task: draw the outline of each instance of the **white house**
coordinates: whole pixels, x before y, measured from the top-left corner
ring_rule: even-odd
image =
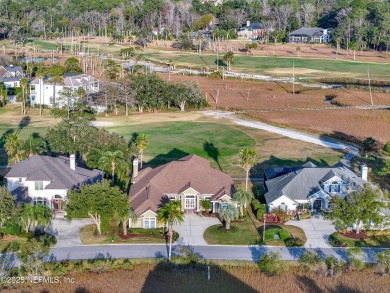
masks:
[[[17,201],[30,203],[33,204],[40,203],[51,207],[54,211],[61,212],[64,207],[63,202],[66,198],[68,191],[85,184],[89,184],[103,179],[104,172],[95,169],[91,170],[79,167],[76,164],[75,156],[71,154],[70,158],[66,157],[52,157],[40,155],[35,155],[15,164],[5,177],[7,181],[7,187],[11,193],[17,196]]]
[[[331,37],[328,29],[324,29],[316,27],[312,28],[307,28],[303,27],[299,29],[292,32],[286,37],[286,41],[290,43],[328,43],[331,41]]]
[[[74,90],[74,93],[77,98],[77,92],[80,88],[84,89],[85,94],[89,94],[99,92],[100,83],[98,79],[86,74],[73,75],[75,74],[65,74],[65,76],[61,82],[57,82],[51,81],[50,77],[46,77],[42,79],[37,78],[30,82],[30,100],[31,106],[38,105],[42,104],[51,107],[61,107],[66,104],[65,100],[62,96],[64,89],[67,88]]]
[[[338,195],[344,198],[348,193],[363,188],[366,181],[361,179],[366,178],[367,168],[362,168],[362,178],[357,176],[351,169],[341,164],[331,167],[319,167],[309,162],[300,167],[290,168],[273,168],[265,170],[265,180],[264,184],[266,191],[265,198],[267,203],[268,211],[275,209],[282,209],[287,212],[295,211],[309,204],[312,210],[319,210],[328,208],[328,202],[333,196]]]
[[[10,65],[11,66],[0,66],[0,83],[5,83],[3,84],[7,87],[5,88],[16,87],[20,87],[20,80],[25,76],[22,68],[23,67]]]

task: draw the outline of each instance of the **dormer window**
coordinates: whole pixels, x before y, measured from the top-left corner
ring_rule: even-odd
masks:
[[[332,193],[339,193],[341,189],[341,185],[337,182],[336,181],[332,182],[329,186],[329,192]]]

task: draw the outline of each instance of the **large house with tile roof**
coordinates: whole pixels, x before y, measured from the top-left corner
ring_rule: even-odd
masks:
[[[64,88],[69,88],[74,90],[75,94],[75,98],[77,98],[77,90],[80,88],[84,89],[86,95],[99,92],[100,84],[99,80],[90,75],[84,74],[65,74],[65,75],[61,82],[54,82],[51,78],[47,76],[42,79],[37,78],[30,82],[30,95],[29,99],[32,106],[41,104],[50,107],[61,107],[67,104],[66,103],[65,99],[62,99],[62,93],[64,90]]]
[[[10,171],[6,174],[7,186],[11,193],[17,196],[17,201],[21,202],[25,202],[33,204],[40,203],[49,206],[55,211],[62,212],[64,207],[63,202],[67,196],[67,192],[84,184],[92,184],[103,179],[105,173],[95,169],[91,170],[77,166],[75,156],[65,157],[53,157],[41,155],[35,155],[17,163],[12,167]]]
[[[209,160],[200,157],[196,155],[189,155],[181,159],[163,165],[155,168],[148,167],[138,172],[138,161],[136,158],[133,163],[133,174],[132,183],[129,193],[131,206],[138,218],[137,222],[130,223],[130,227],[149,228],[155,228],[159,226],[157,219],[157,212],[167,201],[181,201],[182,211],[187,213],[201,211],[201,200],[208,200],[212,202],[212,213],[218,213],[221,207],[228,204],[238,205],[232,201],[234,186],[232,178],[228,175],[211,167]]]
[[[328,208],[329,201],[333,196],[338,195],[344,197],[350,192],[362,189],[367,179],[367,166],[361,166],[362,174],[361,178],[349,168],[341,163],[331,167],[318,167],[314,164],[309,162],[304,165],[292,168],[272,168],[265,170],[264,179],[264,184],[266,192],[265,197],[268,210],[281,209],[287,212],[293,212],[301,209],[308,205],[314,210],[319,210]]]

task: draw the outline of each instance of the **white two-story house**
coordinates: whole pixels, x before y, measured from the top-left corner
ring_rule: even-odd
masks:
[[[66,157],[53,157],[41,155],[35,155],[15,164],[5,177],[7,181],[7,187],[11,193],[17,196],[17,201],[35,204],[39,203],[51,207],[55,212],[62,212],[64,207],[63,202],[66,198],[67,192],[84,184],[91,184],[104,178],[104,172],[95,169],[91,170],[79,167],[76,163],[75,156],[71,154],[70,158]]]
[[[81,88],[86,95],[99,92],[100,86],[99,80],[90,75],[84,74],[65,74],[65,77],[59,82],[55,82],[49,77],[45,77],[42,79],[37,78],[30,82],[30,97],[29,97],[31,106],[40,105],[40,104],[45,105],[51,108],[54,107],[61,107],[66,105],[66,100],[63,96],[64,90],[66,88],[73,90],[74,98],[75,100],[79,96],[78,90]]]
[[[25,75],[22,69],[22,68],[23,67],[10,65],[11,66],[0,66],[0,83],[4,83],[5,87],[8,88],[13,87],[11,88],[20,87],[20,81]]]
[[[302,166],[293,168],[272,168],[265,171],[265,180],[264,184],[266,191],[265,197],[268,210],[281,209],[287,212],[291,212],[303,208],[309,204],[312,210],[319,210],[328,208],[329,201],[333,196],[338,195],[344,198],[348,193],[354,191],[362,189],[367,179],[367,167],[362,166],[362,177],[357,176],[351,169],[341,164],[331,167],[318,167],[310,162]]]

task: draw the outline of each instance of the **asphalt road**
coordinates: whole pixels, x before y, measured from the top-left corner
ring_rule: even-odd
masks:
[[[314,251],[323,256],[328,255],[332,255],[339,259],[347,259],[347,248],[323,248],[311,249],[300,247],[281,247],[259,246],[216,246],[190,246],[202,258],[207,259],[230,260],[245,260],[258,261],[262,255],[271,252],[279,252],[284,260],[289,261],[298,260],[301,254],[306,250]],[[46,261],[76,260],[83,259],[106,258],[166,258],[168,246],[162,244],[134,245],[114,245],[107,245],[64,247],[53,248],[50,252],[49,258]],[[361,248],[365,254],[365,262],[375,262],[375,253],[385,250],[380,248]],[[173,246],[173,255],[178,253],[180,246]]]

